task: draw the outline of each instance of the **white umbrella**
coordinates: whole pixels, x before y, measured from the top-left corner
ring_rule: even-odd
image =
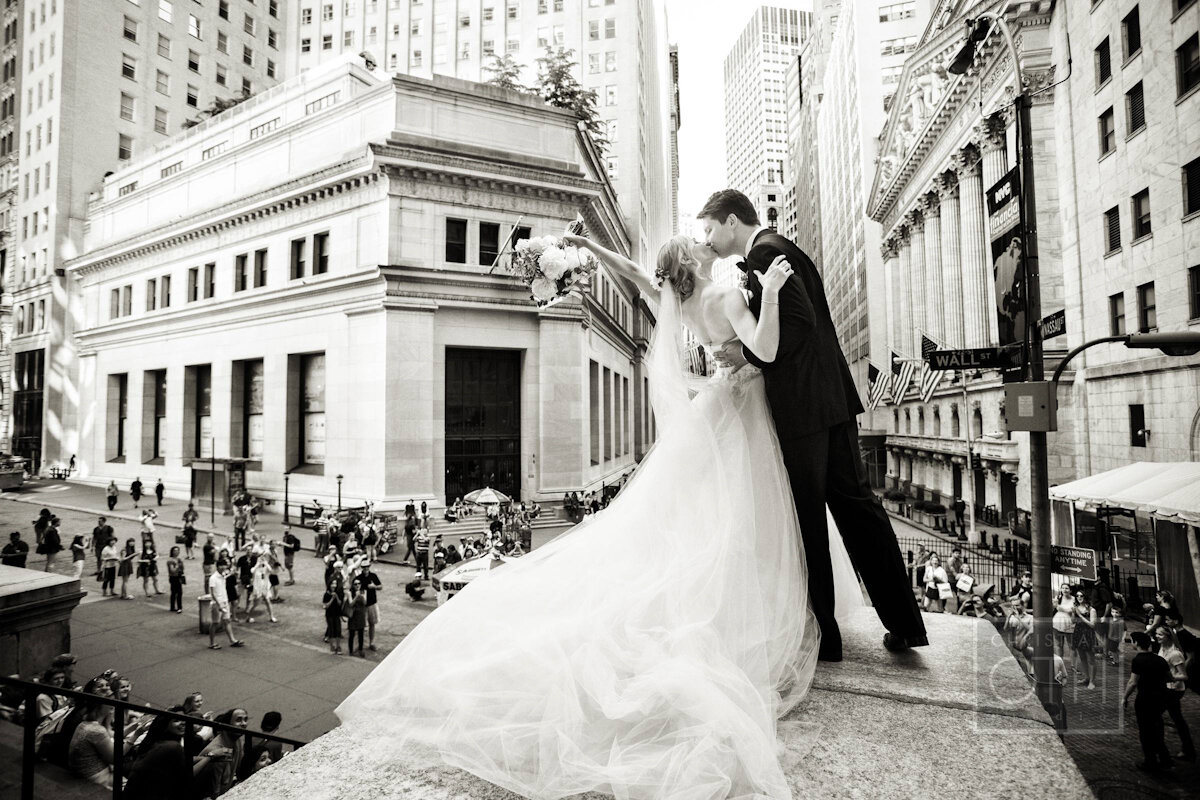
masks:
[[[507,503],[511,502],[511,498],[503,493],[489,487],[471,492],[464,496],[464,501],[480,505],[499,504]]]

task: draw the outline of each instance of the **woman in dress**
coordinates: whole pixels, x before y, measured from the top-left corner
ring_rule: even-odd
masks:
[[[936,553],[932,553],[925,567],[923,577],[924,587],[923,610],[943,613],[944,602],[942,598],[943,586],[949,588],[949,577],[941,563],[940,558]]]
[[[1070,584],[1063,583],[1054,601],[1055,611],[1052,620],[1054,654],[1063,659],[1065,668],[1070,669],[1072,665],[1067,660],[1071,652],[1075,620],[1075,603]]]
[[[270,553],[265,552],[258,556],[251,568],[250,600],[247,612],[247,623],[254,623],[253,614],[261,599],[266,606],[271,624],[279,622],[273,612],[272,599],[271,601],[272,588],[270,580],[272,573]]]
[[[120,557],[120,561],[118,569],[118,576],[121,580],[121,598],[130,600],[134,599],[132,595],[128,593],[127,587],[129,577],[134,573],[134,566],[133,562],[139,557],[134,538],[130,537],[126,541],[125,545]]]
[[[1075,594],[1075,606],[1073,612],[1072,648],[1077,665],[1076,670],[1080,675],[1076,684],[1090,689],[1095,689],[1095,649],[1098,642],[1092,616],[1092,608],[1083,591],[1079,590]]]
[[[791,798],[778,755],[777,722],[806,695],[816,665],[820,633],[809,607],[807,571],[795,508],[758,369],[723,369],[690,391],[680,358],[681,321],[703,342],[717,346],[737,338],[769,361],[778,343],[778,307],[771,302],[791,270],[777,260],[763,277],[765,304],[757,322],[738,290],[711,282],[712,250],[678,236],[660,251],[657,285],[632,262],[579,238],[568,242],[592,249],[611,271],[628,278],[661,306],[647,362],[659,439],[614,503],[530,554],[485,573],[426,618],[336,710],[352,735],[362,737],[363,756],[388,761],[429,756],[528,797],[558,798],[593,790],[629,798]],[[852,572],[838,571],[853,595],[863,604]],[[848,568],[844,547],[838,563]]]
[[[137,576],[142,579],[144,592],[147,598],[151,597],[149,587],[152,581],[155,594],[160,595],[164,593],[158,587],[157,578],[158,574],[157,553],[152,536],[143,532],[142,541],[142,547],[137,570]]]
[[[344,586],[340,574],[335,573],[327,582],[327,588],[322,600],[326,622],[325,639],[330,645],[330,652],[334,654],[342,654],[342,618],[345,613],[345,595]]]

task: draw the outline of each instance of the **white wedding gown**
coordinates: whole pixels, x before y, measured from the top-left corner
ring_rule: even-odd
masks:
[[[593,790],[632,800],[712,800],[792,797],[777,753],[777,720],[804,698],[816,668],[819,632],[808,605],[806,564],[792,498],[758,370],[718,371],[691,399],[680,361],[678,301],[666,291],[648,360],[659,439],[609,507],[517,561],[492,570],[425,618],[337,709],[337,715],[383,759],[434,757],[529,798],[558,798]],[[840,613],[864,602],[839,535],[831,535]]]

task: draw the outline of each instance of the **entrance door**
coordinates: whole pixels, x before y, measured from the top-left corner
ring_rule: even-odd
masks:
[[[956,499],[963,497],[963,476],[961,466],[955,464],[952,469],[953,471],[952,477],[953,481],[953,497]]]
[[[974,483],[974,503],[976,507],[976,517],[980,516],[984,508],[987,504],[986,497],[986,471],[979,469],[974,471],[973,475]]]
[[[446,355],[445,424],[446,504],[475,490],[490,487],[519,500],[521,469],[520,438],[520,355],[519,351],[447,348]]]
[[[13,454],[31,459],[28,468],[31,475],[36,475],[40,469],[43,425],[44,349],[15,353],[15,383],[13,397],[13,427],[12,446]]]
[[[1008,520],[1010,513],[1015,513],[1016,509],[1016,485],[1015,476],[1002,472],[1001,475],[1001,514],[1003,520]]]

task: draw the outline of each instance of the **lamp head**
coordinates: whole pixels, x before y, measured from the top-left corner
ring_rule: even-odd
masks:
[[[1168,333],[1138,333],[1126,335],[1125,346],[1132,349],[1157,349],[1169,356],[1190,356],[1200,352],[1200,332],[1172,332]]]
[[[985,40],[990,30],[990,21],[986,18],[971,19],[967,18],[966,23],[968,32],[966,40],[946,70],[952,74],[965,74],[973,62],[977,44]]]

